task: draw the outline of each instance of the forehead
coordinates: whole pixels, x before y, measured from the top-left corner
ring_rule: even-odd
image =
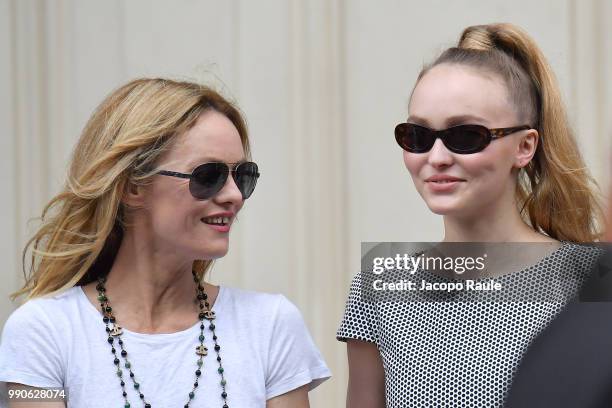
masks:
[[[213,110],[209,110],[202,113],[191,128],[177,137],[167,156],[167,161],[177,163],[182,167],[191,169],[197,165],[205,162],[214,161],[233,163],[244,160],[245,156],[238,130],[231,121],[223,114]]]
[[[410,117],[415,117],[426,120],[430,126],[443,127],[447,125],[448,119],[456,117],[474,117],[483,118],[479,122],[485,126],[511,125],[516,119],[515,109],[510,102],[508,92],[505,84],[499,76],[480,71],[474,68],[455,64],[441,64],[432,68],[423,76],[414,89],[410,103],[409,112]]]

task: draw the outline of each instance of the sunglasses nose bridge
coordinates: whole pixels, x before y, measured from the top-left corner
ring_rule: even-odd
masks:
[[[446,143],[445,137],[447,133],[447,130],[431,130],[429,134],[429,148],[427,151],[431,152],[431,151],[436,145],[439,139],[442,142],[443,146],[447,148]]]
[[[243,200],[243,195],[238,186],[237,177],[235,169],[228,168],[227,175],[224,184],[216,195],[221,201],[234,200],[238,196],[240,201]]]

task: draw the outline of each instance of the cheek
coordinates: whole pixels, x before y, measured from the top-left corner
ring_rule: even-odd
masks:
[[[495,172],[496,168],[494,160],[490,157],[476,153],[478,154],[466,155],[464,157],[460,157],[457,161],[459,165],[468,175],[475,176],[490,174]]]
[[[467,155],[459,159],[458,162],[464,173],[475,185],[494,190],[505,187],[512,176],[511,170],[513,165],[502,157],[495,155],[475,154],[473,155]]]
[[[156,228],[158,233],[171,233],[174,231],[179,231],[184,228],[186,224],[190,224],[198,220],[197,204],[194,203],[194,199],[188,191],[188,186],[183,186],[182,188],[164,192],[159,191],[160,194],[156,194],[149,204],[149,215]]]
[[[416,154],[405,151],[403,151],[403,157],[404,163],[407,169],[410,173],[413,178],[417,176],[424,164],[423,155]]]
[[[155,210],[151,215],[157,227],[156,229],[158,233],[173,235],[184,233],[184,228],[192,225],[196,220],[196,215],[193,211],[193,206],[189,206],[179,200],[169,200],[156,204]]]

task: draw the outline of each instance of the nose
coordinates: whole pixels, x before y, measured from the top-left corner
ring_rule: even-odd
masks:
[[[442,139],[438,138],[434,143],[433,147],[428,153],[428,158],[427,160],[430,165],[436,168],[444,167],[449,166],[453,163],[453,154],[446,147],[443,143]]]
[[[244,200],[242,194],[237,185],[235,181],[232,173],[230,173],[223,188],[213,197],[213,200],[219,204],[232,204],[240,206],[243,204]]]

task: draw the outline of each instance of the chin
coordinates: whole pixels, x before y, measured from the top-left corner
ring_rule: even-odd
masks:
[[[453,213],[453,211],[451,209],[433,208],[430,207],[431,212],[437,215],[443,216],[452,215]]]
[[[207,248],[206,251],[202,252],[199,259],[207,259],[212,260],[221,258],[225,256],[228,252],[228,248],[229,247],[225,246],[224,247],[212,248]]]
[[[455,203],[427,202],[428,207],[432,213],[443,216],[456,214],[461,212],[460,210],[460,206]]]

